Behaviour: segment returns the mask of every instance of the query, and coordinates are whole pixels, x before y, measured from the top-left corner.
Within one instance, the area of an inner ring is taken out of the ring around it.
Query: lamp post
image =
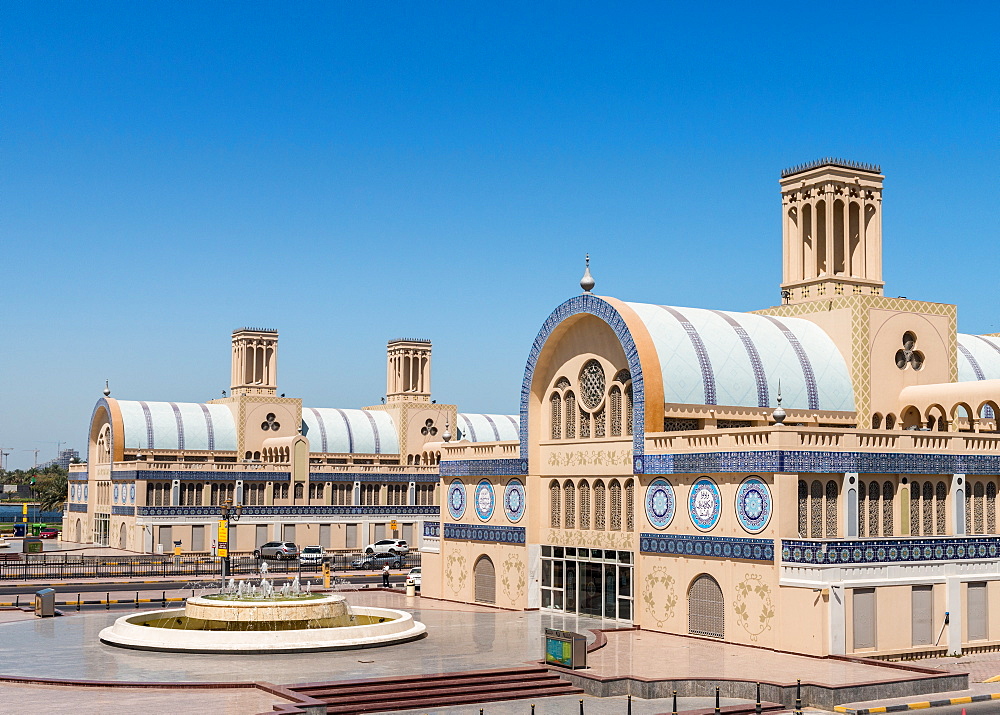
[[[226,578],[230,575],[231,569],[229,550],[229,529],[230,521],[238,521],[242,513],[242,504],[233,505],[233,500],[228,498],[220,505],[221,517],[218,541],[222,567],[222,578],[224,587]]]

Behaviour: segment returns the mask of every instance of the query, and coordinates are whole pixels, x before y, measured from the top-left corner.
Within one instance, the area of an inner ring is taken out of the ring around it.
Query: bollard
[[[139,592],[136,592],[135,597],[135,608],[138,609],[139,605]]]
[[[15,607],[18,608],[19,608],[19,595],[16,596]]]
[[[110,598],[110,592],[106,593],[106,610],[110,610],[111,601]]]
[[[796,692],[795,707],[795,711],[796,715],[802,715],[801,687],[801,680],[797,678]]]
[[[81,608],[81,597],[79,593],[78,594],[78,600],[76,610],[79,612]]]
[[[719,686],[716,686],[715,691],[715,706],[714,715],[721,715],[720,700],[720,690]]]
[[[677,691],[673,689],[672,696],[673,700],[672,707],[672,711],[671,715],[678,715],[677,702]]]
[[[583,699],[579,699],[579,715],[584,715],[584,703]]]
[[[756,694],[755,715],[761,715],[762,711],[762,707],[760,691],[760,684],[761,683],[757,682],[756,687]]]
[[[531,704],[531,715],[535,715],[535,704]]]
[[[632,715],[632,699],[631,694],[628,694],[627,701],[627,715]]]

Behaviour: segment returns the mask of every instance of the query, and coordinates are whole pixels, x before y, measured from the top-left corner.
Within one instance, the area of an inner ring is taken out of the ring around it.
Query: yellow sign
[[[322,569],[323,581],[325,590],[330,588],[331,571],[329,564],[323,564]]]
[[[22,507],[22,522],[26,522],[28,521],[27,517],[28,511],[28,504],[23,502]]]
[[[395,519],[390,522],[390,529],[395,532],[398,528],[398,523]]]
[[[218,524],[218,538],[217,555],[224,558],[228,556],[228,540],[229,536],[228,529],[228,523],[224,520],[220,520]]]

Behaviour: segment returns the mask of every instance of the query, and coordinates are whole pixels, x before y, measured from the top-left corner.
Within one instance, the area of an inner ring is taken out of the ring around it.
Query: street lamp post
[[[230,521],[239,521],[242,511],[242,504],[233,505],[233,499],[227,498],[224,503],[220,505],[222,526],[223,526],[225,539],[219,538],[219,550],[222,551],[221,556],[223,586],[225,585],[225,581],[231,572],[231,566],[229,552],[229,535]]]

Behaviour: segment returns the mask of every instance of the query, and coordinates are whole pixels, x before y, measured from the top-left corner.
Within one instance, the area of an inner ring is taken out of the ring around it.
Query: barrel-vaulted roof
[[[958,378],[959,382],[1000,379],[1000,337],[963,334],[958,334]]]
[[[393,419],[389,413],[381,410],[322,408],[302,407],[303,434],[309,438],[311,452],[335,453],[398,454],[400,449],[398,435]]]
[[[474,442],[484,442],[517,440],[519,436],[519,416],[513,415],[458,413],[458,419],[456,439]]]
[[[211,404],[117,400],[123,422],[125,449],[148,450],[154,449],[173,450],[206,450],[235,451],[237,447],[236,429],[232,413],[229,408],[221,404]]]
[[[665,403],[759,407],[775,407],[779,381],[784,407],[830,411],[851,411],[855,409],[853,387],[845,360],[830,337],[817,324],[797,318],[637,303],[625,303],[640,319],[648,332],[656,351],[662,376]]]

